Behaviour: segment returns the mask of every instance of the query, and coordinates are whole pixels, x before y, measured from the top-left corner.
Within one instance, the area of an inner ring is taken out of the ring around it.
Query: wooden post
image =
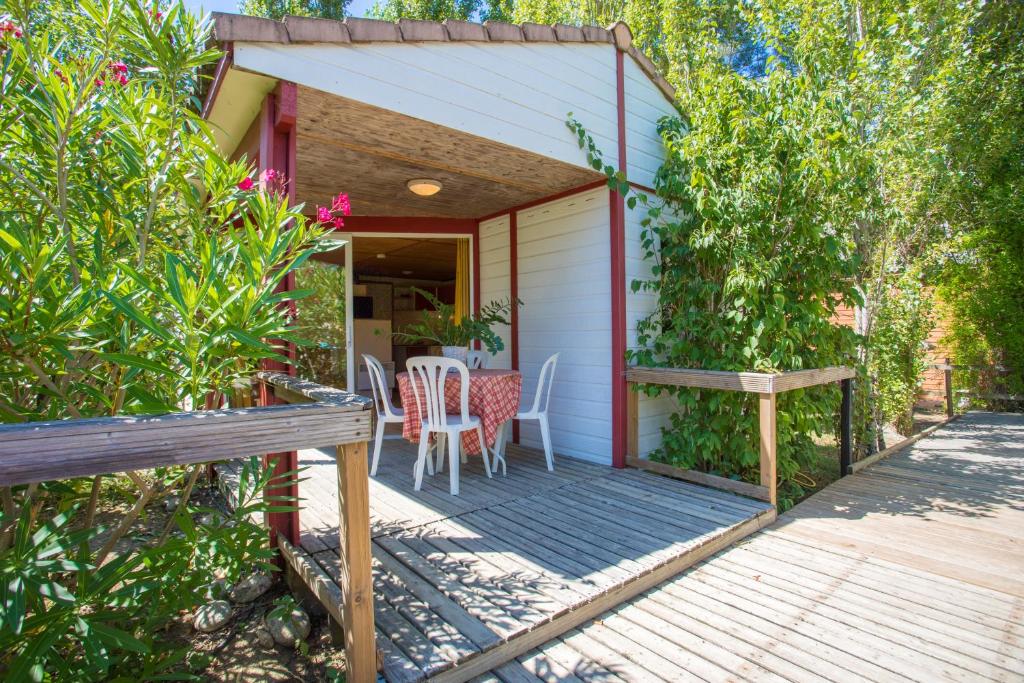
[[[266,523],[269,531],[269,544],[272,549],[278,550],[278,535],[282,536],[292,544],[298,546],[300,542],[300,524],[297,451],[285,451],[287,452],[268,453],[263,456],[263,468],[272,470],[275,478],[274,485],[266,488],[264,492],[264,498],[287,497],[293,499],[289,504],[295,506],[290,512],[265,512]],[[259,406],[269,406],[288,403],[275,397],[273,389],[264,382],[259,383]],[[283,565],[283,559],[279,554],[276,562]],[[267,503],[274,505],[282,505],[281,501]]]
[[[627,434],[626,453],[627,459],[639,457],[639,393],[634,386],[629,386],[627,390]]]
[[[347,668],[347,680],[353,683],[371,683],[376,680],[376,656],[371,557],[367,451],[367,441],[337,446],[336,452],[338,473],[340,583],[343,599],[342,611]]]
[[[846,476],[850,471],[852,463],[852,420],[853,406],[852,377],[840,381],[842,396],[840,423],[840,477]]]
[[[769,496],[769,501],[773,506],[777,506],[777,489],[776,456],[777,445],[776,436],[776,393],[759,393],[760,452],[760,481],[761,485],[768,488]]]
[[[945,359],[944,376],[944,385],[947,417],[952,418],[954,415],[953,391],[952,376],[952,368],[949,357]]]

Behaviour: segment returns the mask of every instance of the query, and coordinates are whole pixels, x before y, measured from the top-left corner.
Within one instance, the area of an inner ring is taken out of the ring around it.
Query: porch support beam
[[[261,174],[271,169],[283,173],[288,203],[295,203],[296,137],[295,133],[296,109],[296,87],[294,83],[281,82],[274,91],[266,96],[260,113],[259,126],[259,160],[258,167]],[[288,485],[267,490],[266,495],[294,497],[296,507],[292,512],[267,512],[267,523],[270,533],[271,548],[278,548],[278,535],[282,536],[295,546],[300,543],[300,527],[298,507],[298,486],[294,477],[290,477],[291,481]],[[277,478],[296,470],[298,462],[297,451],[266,454],[263,459],[264,467],[271,468]],[[266,360],[261,365],[263,370],[284,372],[290,375],[295,375],[295,364]],[[259,393],[260,405],[268,406],[282,403],[265,384],[261,384]],[[278,287],[278,291],[289,291],[295,288],[294,273],[290,273]],[[294,344],[289,344],[287,350],[288,359],[295,359]],[[286,305],[293,317],[295,313],[295,301],[287,301]]]

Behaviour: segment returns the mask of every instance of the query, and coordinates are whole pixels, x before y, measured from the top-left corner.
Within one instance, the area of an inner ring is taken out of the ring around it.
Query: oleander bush
[[[281,359],[281,341],[296,341],[277,285],[313,253],[324,228],[285,203],[282,178],[271,172],[256,180],[250,163],[225,161],[197,110],[204,70],[220,56],[209,47],[208,27],[177,4],[123,0],[39,3],[31,0],[8,0],[0,11],[0,318],[0,421],[17,422],[188,410],[247,400],[245,380],[263,359]],[[257,493],[220,521],[199,524],[188,498],[200,469],[168,468],[156,471],[147,495],[160,496],[184,485],[171,527],[151,540],[124,537],[145,505],[134,507],[115,529],[98,529],[94,517],[99,496],[111,487],[100,478],[0,489],[0,676],[5,680],[145,680],[178,672],[182,654],[162,630],[179,611],[193,607],[216,566],[230,577],[268,559],[265,530],[248,520],[251,513],[289,507],[289,500],[261,500],[263,489],[280,486],[252,462],[246,467]]]

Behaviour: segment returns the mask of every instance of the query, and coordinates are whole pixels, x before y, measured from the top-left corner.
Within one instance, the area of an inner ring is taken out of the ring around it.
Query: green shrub
[[[175,618],[203,603],[206,585],[213,581],[215,569],[231,583],[253,568],[273,569],[266,530],[250,517],[289,508],[286,501],[265,503],[264,490],[283,484],[254,457],[243,466],[241,496],[231,513],[188,507],[174,517],[178,533],[156,545],[145,545],[100,563],[90,542],[107,529],[79,526],[81,495],[73,486],[49,487],[42,519],[34,517],[33,505],[25,504],[17,518],[0,517],[0,524],[13,534],[13,543],[0,551],[0,671],[6,680],[152,680],[178,671],[186,650],[167,630]],[[209,522],[195,522],[205,516],[212,518]]]
[[[246,380],[264,359],[282,359],[281,346],[263,340],[294,340],[278,284],[314,252],[323,227],[305,222],[300,207],[288,207],[279,180],[268,175],[255,184],[248,162],[229,163],[219,154],[210,130],[197,113],[200,76],[220,55],[209,48],[209,29],[177,5],[112,0],[43,3],[14,0],[3,5],[0,28],[0,284],[0,421],[13,422],[197,409],[222,400],[245,402]],[[180,656],[162,630],[179,610],[192,608],[215,566],[233,576],[268,557],[265,531],[246,516],[265,508],[252,497],[222,523],[197,525],[186,501],[200,469],[157,471],[165,485],[188,481],[173,522],[179,533],[140,545],[137,538],[113,548],[143,508],[133,509],[111,534],[92,526],[101,478],[0,489],[0,665],[6,680],[151,679],[174,668]],[[269,483],[254,462],[248,467],[260,493]]]
[[[689,116],[664,118],[660,124],[667,157],[656,178],[657,200],[637,192],[627,200],[632,208],[644,209],[641,237],[645,259],[653,266],[652,278],[632,282],[633,291],[649,291],[658,298],[658,310],[637,324],[637,350],[629,352],[629,361],[641,365],[736,371],[777,372],[855,363],[857,334],[830,322],[838,306],[861,303],[853,282],[858,263],[851,230],[861,208],[858,192],[859,173],[867,172],[853,129],[855,122],[842,96],[808,74],[794,74],[778,66],[764,80],[753,80],[714,66],[692,74]],[[744,393],[667,388],[680,404],[654,458],[679,466],[757,482],[759,478],[758,396]],[[818,458],[813,437],[834,432],[840,396],[835,386],[782,393],[778,400],[778,470],[781,506],[785,507],[803,491],[794,478]],[[598,171],[603,168],[600,154],[579,123],[569,121]],[[610,186],[629,192],[625,176],[606,166]]]
[[[913,421],[913,407],[917,401],[927,364],[926,341],[935,321],[931,314],[933,302],[924,290],[919,278],[910,272],[896,282],[882,300],[875,320],[872,338],[871,372],[876,386],[876,406],[882,424],[893,424],[901,434],[911,435]]]

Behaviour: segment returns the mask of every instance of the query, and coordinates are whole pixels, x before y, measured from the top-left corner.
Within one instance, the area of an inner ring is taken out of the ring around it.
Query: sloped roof
[[[632,35],[628,25],[620,21],[606,29],[594,26],[546,25],[532,23],[514,24],[487,21],[480,23],[452,20],[441,22],[405,19],[395,22],[362,18],[348,17],[343,21],[288,15],[281,21],[247,15],[214,12],[211,16],[213,21],[213,39],[222,42],[320,43],[349,44],[384,42],[438,42],[461,41],[486,42],[519,42],[608,43],[632,57],[641,69],[670,100],[674,100],[675,90],[657,70],[653,62],[632,44]]]

